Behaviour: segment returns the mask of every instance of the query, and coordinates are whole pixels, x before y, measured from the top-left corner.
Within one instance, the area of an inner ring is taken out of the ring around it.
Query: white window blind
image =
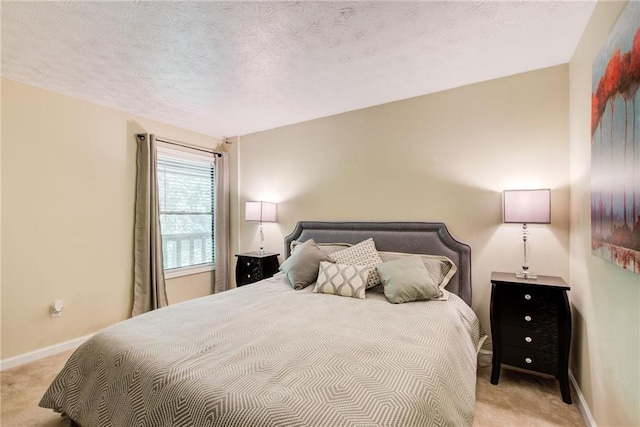
[[[215,172],[213,159],[205,156],[186,156],[179,153],[173,154],[168,150],[158,151],[157,167],[161,231],[163,243],[163,261],[165,270],[209,264],[213,264],[215,255],[213,242],[215,190]]]

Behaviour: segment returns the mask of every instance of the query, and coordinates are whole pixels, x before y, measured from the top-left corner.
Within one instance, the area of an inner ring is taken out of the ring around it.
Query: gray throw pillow
[[[427,300],[441,296],[442,293],[431,277],[427,269],[419,256],[410,256],[408,257],[376,265],[377,270],[384,288],[384,293],[390,303],[403,303],[413,301]]]
[[[316,281],[321,261],[331,261],[328,257],[317,245],[313,239],[310,239],[298,246],[295,251],[279,268],[286,276],[293,288],[297,290],[303,289]]]

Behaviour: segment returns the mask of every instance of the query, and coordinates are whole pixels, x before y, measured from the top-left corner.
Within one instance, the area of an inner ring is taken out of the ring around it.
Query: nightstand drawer
[[[557,297],[553,290],[541,289],[537,289],[533,287],[526,286],[512,287],[506,286],[501,292],[501,301],[505,309],[524,310],[535,310],[546,307],[555,308],[557,305]]]
[[[557,375],[558,371],[558,354],[556,353],[545,352],[513,346],[503,345],[502,348],[502,362],[509,365],[554,375]]]
[[[519,301],[526,304],[535,304],[548,303],[549,301],[553,301],[553,291],[546,289],[540,289],[534,286],[523,286],[513,287],[507,286],[505,287],[503,296],[515,302]]]
[[[539,308],[524,308],[511,306],[509,307],[503,307],[503,308],[500,314],[501,322],[504,324],[508,324],[525,328],[540,329],[556,327],[557,321],[557,309],[547,306]]]
[[[550,352],[557,352],[558,346],[558,339],[557,328],[555,325],[550,328],[537,328],[531,329],[506,324],[502,326],[502,341],[504,344],[517,346],[525,348]]]

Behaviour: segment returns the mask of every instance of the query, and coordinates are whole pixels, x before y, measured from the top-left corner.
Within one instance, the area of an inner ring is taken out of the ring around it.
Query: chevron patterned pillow
[[[337,264],[322,261],[320,265],[316,286],[313,291],[315,293],[322,293],[364,299],[365,297],[365,286],[371,267],[355,265]]]
[[[382,260],[377,252],[373,238],[369,238],[351,247],[329,254],[329,258],[336,263],[351,265],[355,265],[371,267],[367,280],[366,288],[368,289],[381,283],[380,278],[374,267],[378,264],[382,263]]]

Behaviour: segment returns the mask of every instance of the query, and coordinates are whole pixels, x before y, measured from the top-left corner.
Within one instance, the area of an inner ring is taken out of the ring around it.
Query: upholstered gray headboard
[[[470,306],[472,299],[471,274],[471,248],[467,245],[456,240],[449,232],[444,223],[410,222],[335,222],[299,221],[291,234],[285,237],[284,246],[285,259],[290,255],[290,242],[295,241],[305,241],[312,238],[319,243],[346,243],[355,244],[369,238],[374,238],[376,248],[380,251],[413,253],[420,254],[445,255],[457,264],[458,270],[449,283],[446,289],[462,298]]]

